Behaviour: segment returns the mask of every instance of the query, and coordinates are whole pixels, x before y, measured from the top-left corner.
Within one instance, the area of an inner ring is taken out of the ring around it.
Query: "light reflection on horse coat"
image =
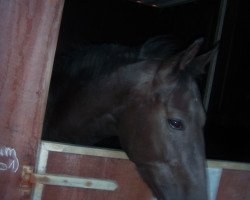
[[[158,200],[207,200],[206,183],[204,145],[202,128],[205,122],[205,115],[201,102],[198,89],[193,77],[200,72],[210,59],[211,52],[196,57],[203,40],[197,40],[185,50],[176,53],[172,44],[161,36],[149,40],[140,48],[132,48],[116,45],[89,46],[73,51],[70,57],[66,56],[55,64],[51,86],[45,122],[43,137],[54,141],[69,142],[88,145],[97,143],[104,138],[114,135],[118,136],[122,147],[136,166],[141,176]]]

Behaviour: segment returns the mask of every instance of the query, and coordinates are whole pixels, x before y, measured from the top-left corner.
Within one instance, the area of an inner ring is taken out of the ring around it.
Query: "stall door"
[[[30,193],[28,188],[23,188],[21,183],[22,171],[22,166],[35,166],[36,160],[37,147],[40,139],[43,119],[51,72],[56,46],[63,6],[63,0],[0,0],[0,200],[7,200],[30,199]]]
[[[57,199],[72,200],[152,200],[153,198],[150,190],[144,183],[137,172],[134,164],[129,160],[124,152],[115,150],[102,149],[69,145],[58,143],[41,141],[41,144],[38,155],[36,173],[33,173],[29,178],[30,181],[36,182],[32,196],[32,200],[53,200]],[[27,175],[29,174],[29,170],[33,170],[28,168],[27,169]]]

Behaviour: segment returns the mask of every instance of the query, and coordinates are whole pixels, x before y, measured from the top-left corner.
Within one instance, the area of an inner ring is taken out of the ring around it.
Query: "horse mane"
[[[50,94],[51,98],[49,100],[61,98],[66,89],[72,90],[76,90],[82,87],[86,87],[91,82],[100,80],[103,76],[107,76],[119,68],[141,61],[148,60],[155,60],[164,62],[165,61],[172,56],[180,52],[180,45],[175,41],[167,36],[166,35],[154,37],[146,41],[143,45],[134,47],[117,44],[103,44],[99,45],[86,42],[80,45],[71,45],[67,48],[61,51],[57,51],[54,65],[50,90]],[[183,74],[179,76],[180,82],[185,82],[187,75],[196,76],[197,71],[190,66],[181,73]]]
[[[62,80],[79,81],[85,84],[94,79],[98,79],[101,76],[107,75],[111,73],[121,67],[134,63],[145,60],[164,60],[176,53],[176,46],[173,41],[172,41],[165,36],[157,36],[146,41],[142,46],[138,46],[134,47],[117,44],[100,44],[102,45],[88,43],[86,42],[81,45],[70,46],[57,54],[55,60],[53,71],[53,76],[57,74],[62,78],[56,77]]]
[[[54,69],[55,73],[63,74],[69,78],[74,80],[78,77],[81,77],[81,79],[87,81],[98,78],[100,76],[104,75],[109,74],[115,70],[122,65],[127,65],[133,63],[137,61],[138,50],[135,48],[128,47],[116,44],[106,44],[98,45],[86,43],[85,44],[71,47],[68,48],[56,56],[55,68]]]

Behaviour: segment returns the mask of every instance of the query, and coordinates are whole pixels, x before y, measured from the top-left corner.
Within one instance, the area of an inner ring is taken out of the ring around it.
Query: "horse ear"
[[[217,45],[210,51],[204,54],[197,56],[196,56],[198,53],[201,46],[203,42],[203,38],[199,38],[201,39],[198,39],[185,50],[176,55],[172,57],[163,64],[165,65],[161,65],[158,71],[157,72],[159,77],[164,80],[169,73],[173,72],[188,71],[192,74],[195,75],[199,74],[203,72],[206,65],[211,59],[212,55],[218,50],[218,45]]]
[[[198,39],[192,44],[183,52],[181,58],[180,57],[179,67],[178,65],[179,70],[185,70],[185,69],[193,60],[197,54],[203,42],[203,38],[199,38],[201,39]]]
[[[209,51],[208,52],[196,57],[197,58],[195,58],[190,62],[188,67],[192,72],[194,75],[198,75],[204,73],[204,69],[205,67],[209,62],[213,56],[218,50],[218,49],[216,46],[215,48]]]

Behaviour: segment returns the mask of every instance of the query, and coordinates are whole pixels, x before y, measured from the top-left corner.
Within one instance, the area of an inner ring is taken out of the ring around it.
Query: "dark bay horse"
[[[88,145],[95,144],[103,139],[114,135],[118,136],[122,147],[136,166],[142,178],[151,189],[158,200],[207,200],[204,146],[202,130],[205,122],[205,116],[197,86],[194,80],[194,76],[200,73],[211,57],[211,52],[197,56],[198,51],[202,43],[201,39],[196,41],[184,50],[177,52],[173,44],[162,37],[157,37],[149,40],[139,48],[133,48],[116,45],[86,45],[76,50],[72,50],[71,55],[64,54],[55,64],[48,103],[43,134],[43,138],[55,141]]]

